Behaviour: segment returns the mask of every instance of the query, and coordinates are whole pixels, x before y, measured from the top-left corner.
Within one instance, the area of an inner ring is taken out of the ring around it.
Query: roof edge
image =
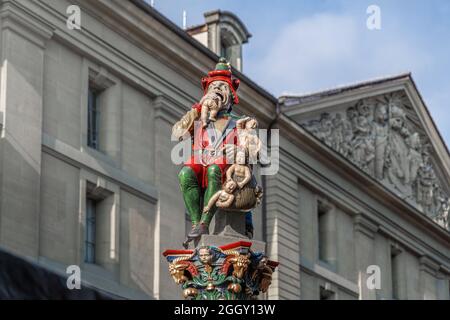
[[[350,91],[398,80],[408,80],[418,97],[428,118],[429,118],[434,131],[435,131],[443,147],[443,151],[446,152],[446,156],[450,159],[450,150],[433,117],[413,77],[411,72],[403,72],[395,75],[380,77],[369,80],[341,86],[326,90],[319,91],[303,95],[285,95],[279,97],[279,103],[284,104],[292,98],[292,104],[284,105],[288,108],[292,106],[299,106],[303,103],[307,103],[316,102],[322,99],[338,95]]]
[[[410,71],[389,76],[377,77],[372,79],[366,80],[344,85],[341,85],[328,89],[316,91],[310,93],[302,94],[287,94],[279,96],[279,99],[282,104],[285,100],[292,99],[308,100],[315,97],[330,96],[336,95],[344,92],[378,84],[390,81],[401,79],[413,79]]]

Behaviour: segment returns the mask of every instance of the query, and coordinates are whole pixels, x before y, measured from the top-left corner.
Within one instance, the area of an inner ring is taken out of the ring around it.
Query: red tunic
[[[226,170],[229,164],[223,150],[227,144],[237,145],[237,129],[234,120],[228,117],[222,117],[222,119],[227,119],[228,123],[223,133],[215,131],[211,128],[203,128],[200,121],[196,121],[194,125],[194,140],[192,148],[193,153],[190,159],[184,165],[189,167],[196,173],[198,181],[202,188],[206,188],[208,184],[207,177],[207,171],[210,165],[216,165],[220,168],[222,175],[222,183],[224,182]],[[194,108],[198,110],[198,105],[194,105]]]

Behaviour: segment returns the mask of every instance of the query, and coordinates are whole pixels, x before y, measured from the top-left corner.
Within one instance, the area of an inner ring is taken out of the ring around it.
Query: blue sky
[[[276,96],[286,93],[304,93],[406,71],[411,71],[414,78],[446,143],[450,145],[450,1],[446,0],[308,0],[292,0],[278,1],[256,0],[154,0],[156,9],[180,26],[182,22],[182,11],[187,10],[187,26],[203,23],[203,12],[218,9],[231,11],[240,17],[253,36],[244,48],[244,73]],[[378,5],[381,10],[381,30],[368,30],[366,26],[368,15],[366,11],[369,5]]]

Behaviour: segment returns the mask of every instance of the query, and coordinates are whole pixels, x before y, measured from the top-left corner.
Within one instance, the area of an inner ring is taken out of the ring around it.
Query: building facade
[[[266,299],[449,299],[450,235],[445,219],[450,191],[450,156],[409,73],[305,96],[275,98],[242,73],[242,45],[251,37],[242,22],[232,14],[219,11],[207,14],[204,26],[182,30],[141,0],[59,0],[0,0],[1,69],[0,84],[0,247],[31,259],[47,269],[63,273],[69,265],[81,266],[83,282],[126,299],[180,299],[182,294],[170,278],[161,254],[165,249],[180,247],[185,237],[184,207],[177,182],[178,165],[171,162],[171,126],[201,97],[200,80],[215,64],[219,53],[229,55],[241,84],[239,89],[240,103],[234,110],[257,117],[261,128],[280,129],[278,174],[258,177],[265,190],[265,202],[254,212],[255,238],[267,242],[268,255],[281,263]],[[74,4],[80,8],[81,29],[67,27]],[[371,287],[371,276],[379,270],[380,284]]]

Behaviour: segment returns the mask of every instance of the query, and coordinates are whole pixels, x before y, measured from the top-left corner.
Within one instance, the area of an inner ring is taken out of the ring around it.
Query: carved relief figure
[[[409,148],[408,156],[409,164],[409,179],[413,186],[417,185],[416,184],[417,176],[419,168],[422,163],[422,158],[420,150],[421,150],[421,142],[419,134],[416,132],[407,138],[406,142]]]
[[[439,183],[428,154],[422,156],[425,147],[420,134],[412,130],[414,124],[409,123],[406,116],[407,99],[404,94],[397,92],[380,97],[362,100],[346,109],[346,116],[342,118],[342,110],[333,114],[322,113],[319,119],[309,120],[306,128],[322,141],[354,163],[358,167],[396,191],[403,199],[407,199],[419,209],[430,216],[434,216],[442,222],[446,212],[448,195],[439,187],[443,196],[437,196],[436,187]],[[436,215],[441,211],[442,215]]]
[[[395,105],[390,105],[390,117],[389,121],[390,131],[387,155],[387,170],[389,181],[396,189],[405,194],[410,193],[408,192],[409,172],[408,151],[408,147],[405,140],[409,134],[408,130],[405,127],[406,116],[404,111]]]
[[[434,219],[436,223],[437,223],[443,227],[443,228],[448,229],[449,227],[449,223],[448,218],[449,220],[450,204],[450,198],[447,197],[442,193],[439,206],[437,210],[437,214]]]
[[[386,152],[388,141],[388,133],[389,129],[387,123],[388,119],[388,115],[387,106],[381,103],[377,103],[374,112],[374,124],[373,128],[375,139],[375,177],[380,180],[384,179]]]
[[[348,121],[350,122],[352,131],[352,136],[354,131],[357,126],[358,116],[359,116],[358,112],[355,107],[349,107],[346,112]]]
[[[353,129],[352,120],[353,112],[348,110],[352,109],[350,108],[349,108],[346,113],[346,118],[342,118],[343,130],[343,142],[340,149],[341,149],[342,154],[346,157],[351,157],[352,155],[352,151]]]
[[[320,121],[319,124],[320,124],[317,129],[317,137],[321,140],[325,142],[328,146],[332,146],[332,123],[331,119],[330,114],[326,113],[322,113]]]
[[[436,223],[445,228],[448,229],[449,226],[448,221],[448,217],[450,209],[450,197],[447,196],[444,191],[440,186],[436,184],[434,190],[434,194],[435,202],[434,200],[435,210],[436,214],[433,219]]]
[[[417,185],[417,202],[423,209],[426,214],[431,214],[431,210],[433,205],[433,196],[434,186],[436,181],[436,177],[435,172],[431,163],[429,153],[425,150],[422,155],[423,162],[420,166],[418,170]]]
[[[352,144],[353,148],[353,159],[357,165],[370,174],[373,173],[374,155],[375,149],[372,137],[371,136],[371,126],[364,112],[357,117],[356,125],[354,131],[355,136]]]
[[[366,118],[369,123],[371,120],[370,118],[371,114],[371,110],[375,104],[375,101],[371,99],[366,99],[368,100],[363,100],[359,101],[356,107],[356,108],[358,112],[359,116]]]
[[[344,148],[344,136],[345,126],[344,121],[340,113],[337,113],[333,119],[332,122],[333,127],[332,142],[332,148],[341,153],[343,152]]]

